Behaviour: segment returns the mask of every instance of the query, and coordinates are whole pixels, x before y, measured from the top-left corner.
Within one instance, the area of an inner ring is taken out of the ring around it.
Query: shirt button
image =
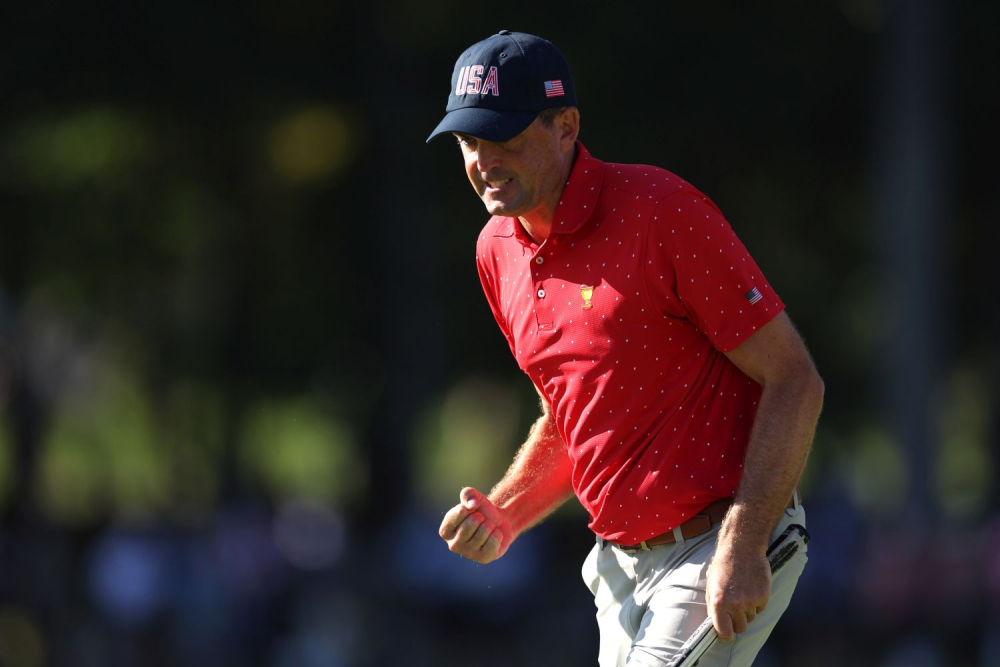
[[[543,289],[539,289],[537,292],[538,299],[539,298],[544,298],[545,296],[545,290]]]
[[[540,256],[535,258],[535,262],[540,265],[544,263],[544,258]]]

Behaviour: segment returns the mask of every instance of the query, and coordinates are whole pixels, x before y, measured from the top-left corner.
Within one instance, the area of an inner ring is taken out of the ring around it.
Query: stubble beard
[[[491,215],[507,217],[516,217],[527,211],[529,207],[525,206],[526,194],[518,185],[515,181],[512,185],[518,189],[509,193],[501,198],[497,198],[487,193],[486,189],[488,186],[484,185],[483,192],[479,195],[487,210]]]

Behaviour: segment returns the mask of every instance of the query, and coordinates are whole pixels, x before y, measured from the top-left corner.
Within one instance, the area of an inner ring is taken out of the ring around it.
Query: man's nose
[[[477,146],[477,167],[480,173],[486,173],[499,165],[498,157],[498,153],[495,147],[490,145],[486,142],[480,142]]]

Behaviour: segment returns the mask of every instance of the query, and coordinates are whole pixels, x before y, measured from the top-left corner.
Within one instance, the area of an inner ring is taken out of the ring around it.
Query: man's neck
[[[531,239],[540,245],[548,238],[551,232],[554,210],[546,215],[534,216],[530,214],[523,216],[519,216],[518,219],[522,227]]]
[[[562,176],[558,182],[559,186],[548,200],[536,209],[518,217],[519,222],[525,231],[539,246],[547,240],[552,230],[554,215],[560,201],[576,158],[577,152],[575,147],[572,156],[562,171]]]

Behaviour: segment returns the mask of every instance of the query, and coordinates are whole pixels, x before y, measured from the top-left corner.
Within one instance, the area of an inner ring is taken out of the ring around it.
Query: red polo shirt
[[[548,400],[573,465],[572,483],[576,494],[591,516],[590,527],[598,536],[622,543],[636,543],[672,529],[714,500],[733,495],[740,479],[744,456],[761,389],[724,356],[785,308],[715,205],[689,183],[658,167],[604,163],[594,158],[578,142],[576,160],[554,218],[551,236],[540,246],[532,241],[516,218],[492,217],[477,243],[477,263],[485,295],[517,361]]]

